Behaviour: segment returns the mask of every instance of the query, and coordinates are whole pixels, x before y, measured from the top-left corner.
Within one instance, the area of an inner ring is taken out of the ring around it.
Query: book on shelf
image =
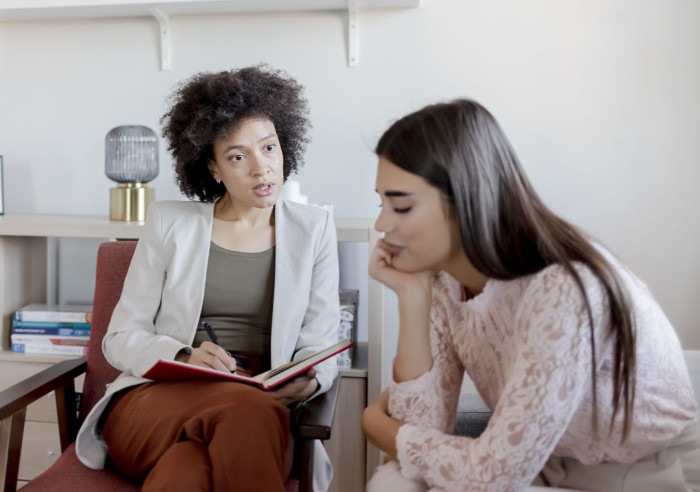
[[[56,327],[54,328],[35,328],[17,327],[12,326],[12,333],[17,334],[27,334],[51,336],[89,336],[91,332],[90,329],[76,329]]]
[[[50,321],[26,321],[13,319],[12,321],[13,327],[34,328],[67,328],[87,330],[91,329],[91,322],[72,322]]]
[[[91,323],[85,323],[58,322],[44,321],[24,321],[12,320],[12,333],[23,334],[38,334],[51,335],[74,336],[89,336],[91,332]]]
[[[253,385],[264,390],[271,390],[306,371],[317,364],[353,346],[352,340],[347,339],[325,349],[298,360],[295,360],[252,377],[248,377],[234,373],[225,372],[185,363],[171,360],[160,359],[147,371],[143,374],[144,378],[155,380],[184,380],[193,379],[228,380]]]
[[[59,355],[86,355],[88,351],[88,346],[55,345],[42,343],[13,343],[11,346],[11,351],[19,353],[34,354]]]
[[[87,346],[90,338],[89,336],[71,336],[26,334],[18,334],[14,333],[10,335],[12,344],[37,344],[54,345],[77,346]]]
[[[92,320],[92,305],[62,305],[31,303],[25,306],[13,312],[13,320],[20,321],[44,321],[88,323]]]

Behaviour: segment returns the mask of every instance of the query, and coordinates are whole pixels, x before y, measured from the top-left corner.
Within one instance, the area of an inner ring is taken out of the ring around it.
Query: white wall
[[[686,348],[700,348],[700,257],[700,228],[695,214],[700,210],[698,141],[700,130],[700,3],[692,0],[424,0],[421,9],[360,12],[360,67],[350,69],[346,63],[346,18],[339,12],[180,17],[172,18],[173,71],[159,71],[158,29],[152,19],[125,19],[0,23],[0,153],[5,156],[5,212],[72,213],[107,213],[110,182],[103,174],[104,136],[113,126],[136,123],[157,128],[173,84],[201,70],[220,70],[264,61],[286,70],[307,86],[314,127],[306,168],[301,174],[302,190],[313,201],[334,203],[337,217],[375,217],[378,201],[373,191],[375,160],[370,149],[390,121],[427,103],[460,96],[474,97],[492,110],[509,135],[535,185],[553,209],[598,237],[627,262],[649,285],[673,321]],[[167,155],[162,147],[160,176],[154,181],[158,199],[179,199]]]

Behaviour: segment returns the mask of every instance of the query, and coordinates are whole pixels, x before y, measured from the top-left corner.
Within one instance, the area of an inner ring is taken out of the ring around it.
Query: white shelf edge
[[[173,15],[280,12],[320,10],[348,10],[348,0],[166,0],[153,0],[149,1],[139,0],[0,0],[0,21],[26,21],[79,18],[120,17],[149,17],[151,9],[156,8]],[[420,6],[420,0],[354,0],[358,9],[413,8]]]
[[[420,6],[420,0],[171,0],[167,1],[123,0],[0,0],[0,23],[4,22],[133,17],[154,17],[158,22],[160,41],[160,67],[162,71],[168,71],[172,69],[171,51],[170,16],[300,11],[321,10],[343,10],[347,12],[348,22],[347,38],[348,66],[355,67],[359,65],[359,50],[358,9],[414,8]]]
[[[141,236],[144,224],[137,222],[129,222],[111,221],[106,216],[86,215],[19,214],[7,214],[0,217],[0,236],[48,237],[118,238],[131,239],[137,239]],[[339,242],[366,242],[370,239],[368,230],[373,227],[373,219],[334,219]]]
[[[20,362],[31,363],[54,364],[63,361],[77,358],[82,356],[62,355],[29,354],[23,353],[13,352],[9,350],[0,350],[0,361]]]

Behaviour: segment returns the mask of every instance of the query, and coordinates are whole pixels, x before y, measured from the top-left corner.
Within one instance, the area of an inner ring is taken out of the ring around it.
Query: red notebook
[[[270,390],[293,378],[319,363],[353,346],[351,339],[346,339],[332,346],[301,359],[295,360],[252,377],[225,372],[176,361],[159,359],[142,377],[154,380],[188,380],[192,379],[223,380],[235,381],[256,386],[264,390]]]

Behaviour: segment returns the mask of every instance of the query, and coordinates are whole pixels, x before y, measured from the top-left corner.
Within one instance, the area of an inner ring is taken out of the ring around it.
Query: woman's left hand
[[[368,271],[370,277],[385,285],[399,296],[408,295],[412,298],[421,297],[425,299],[429,304],[431,296],[432,280],[435,273],[431,271],[425,271],[413,273],[408,273],[395,268],[393,262],[393,256],[389,249],[385,239],[379,239],[370,255]]]
[[[269,395],[275,398],[284,405],[299,401],[303,401],[313,394],[318,389],[318,382],[315,378],[316,373],[315,369],[311,368],[307,372],[285,384],[279,389],[268,392]]]
[[[389,390],[385,389],[376,401],[371,404],[363,411],[362,420],[362,427],[368,441],[388,454],[393,459],[397,459],[396,437],[401,424],[399,421],[390,417],[388,408],[389,396]]]

